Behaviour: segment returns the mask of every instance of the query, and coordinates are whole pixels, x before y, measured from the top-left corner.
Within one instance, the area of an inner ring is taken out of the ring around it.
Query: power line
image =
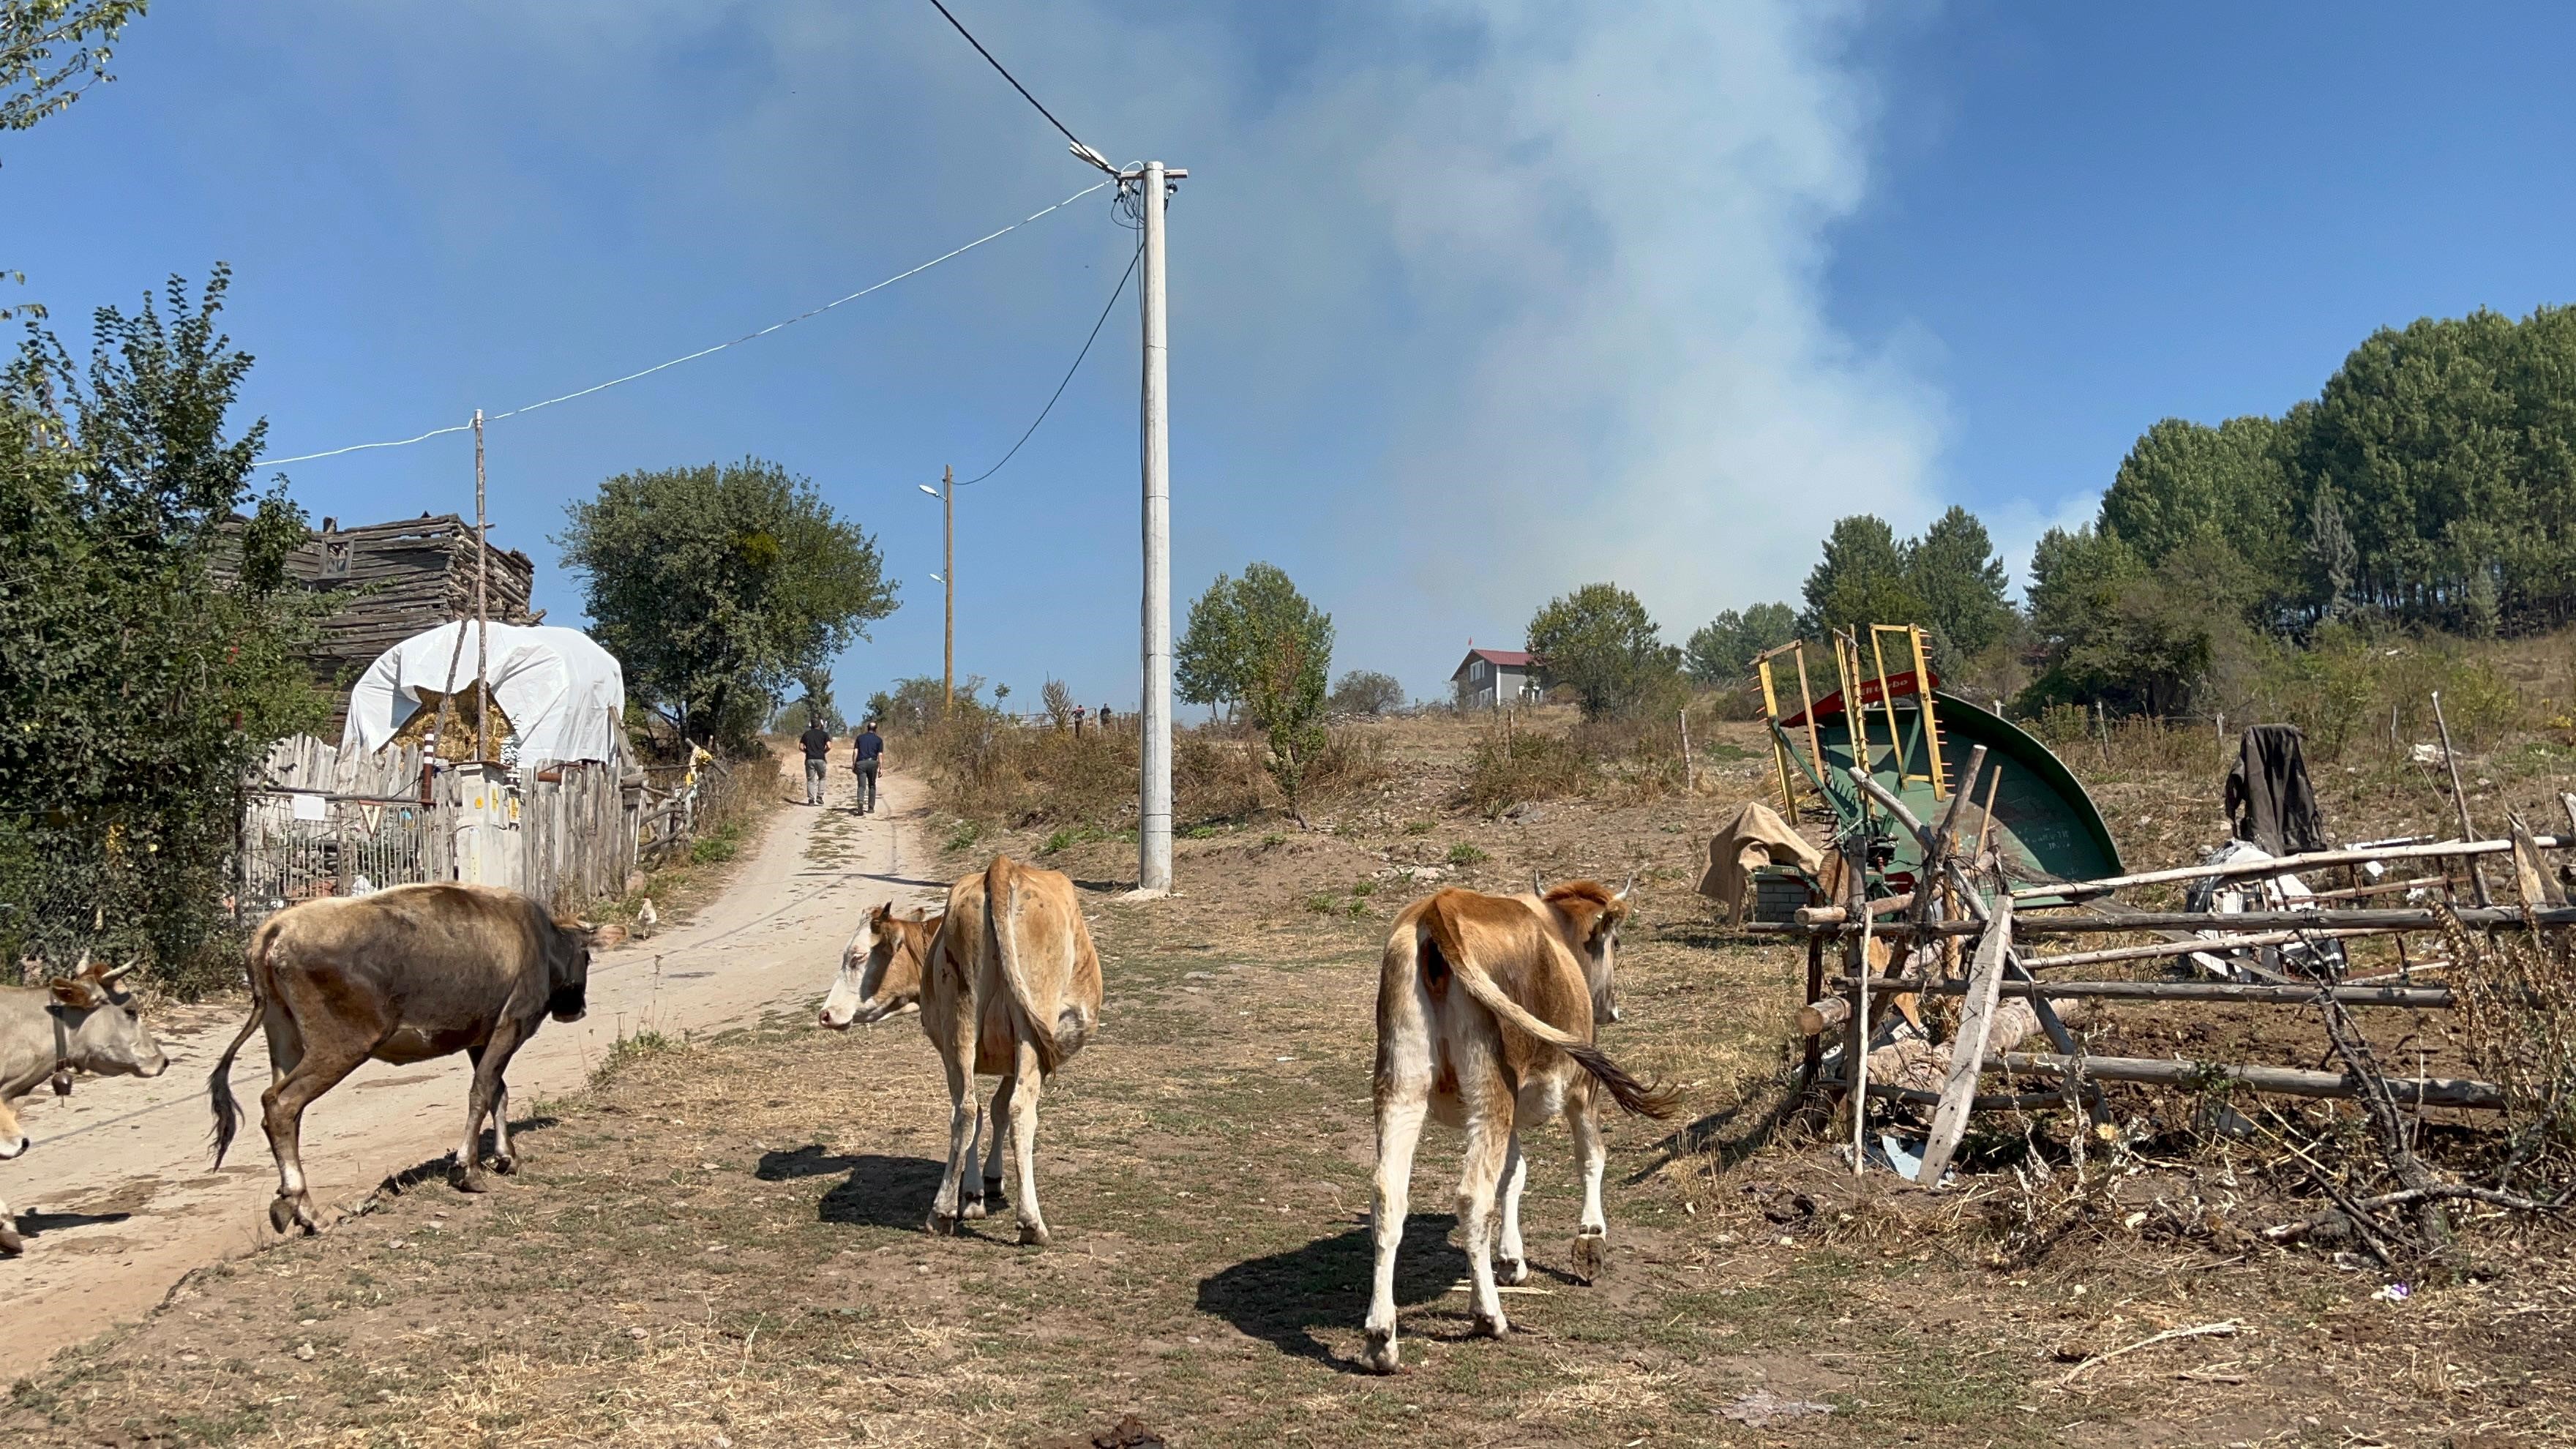
[[[1028,216],[888,278],[739,337],[674,358],[604,382],[487,416],[487,424],[590,395],[762,337],[897,283],[1016,230],[1111,184],[1105,180]],[[327,458],[359,451],[407,446],[448,434],[471,431],[471,422],[433,429],[409,438],[357,444],[310,454],[258,459],[252,466],[263,467]]]
[[[930,0],[934,6],[975,50],[1072,144],[1074,154],[1105,171],[1115,174],[1114,170],[1098,152],[1084,143],[1059,120],[1024,86],[965,28],[940,0]]]
[[[1045,420],[1083,362],[1134,273],[1142,252],[1141,244],[1131,256],[1129,265],[1074,361],[1042,410],[1002,459],[983,473],[955,485],[964,486],[980,482],[996,473],[1011,460]]]

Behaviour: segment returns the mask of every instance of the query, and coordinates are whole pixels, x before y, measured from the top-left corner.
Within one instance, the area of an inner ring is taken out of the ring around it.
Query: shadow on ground
[[[763,1181],[788,1181],[846,1173],[845,1180],[826,1191],[817,1205],[819,1221],[905,1230],[919,1230],[937,1191],[945,1164],[920,1157],[828,1153],[815,1144],[769,1152],[761,1157],[754,1174]]]
[[[1363,1226],[1284,1252],[1246,1261],[1201,1280],[1196,1307],[1221,1317],[1247,1335],[1269,1341],[1282,1351],[1352,1373],[1369,1372],[1357,1360],[1337,1355],[1314,1331],[1327,1326],[1347,1332],[1355,1342],[1368,1308],[1373,1263],[1369,1230]],[[1457,1224],[1454,1215],[1410,1215],[1397,1260],[1395,1295],[1400,1309],[1436,1302],[1467,1273],[1466,1255],[1447,1240]],[[1405,1326],[1408,1336],[1447,1337],[1411,1324]]]
[[[133,1215],[122,1211],[95,1213],[22,1210],[17,1217],[18,1229],[23,1236],[33,1238],[54,1230],[124,1223]]]

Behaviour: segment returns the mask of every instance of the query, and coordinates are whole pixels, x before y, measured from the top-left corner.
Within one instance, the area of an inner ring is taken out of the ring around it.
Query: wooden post
[[[475,759],[479,762],[495,759],[490,742],[490,713],[488,675],[488,602],[489,558],[486,507],[483,412],[478,408],[474,415],[477,570],[475,597],[477,640],[476,686],[478,707]]]
[[[1869,917],[1866,910],[1867,850],[1865,840],[1856,836],[1843,843],[1846,907],[1862,919],[1863,931],[1852,938],[1846,972],[1860,981],[1846,1039],[1844,1075],[1848,1089],[1845,1100],[1852,1114],[1853,1174],[1860,1177],[1865,1166],[1867,1063],[1869,1035]]]
[[[2110,744],[2107,726],[2107,712],[2101,701],[2097,699],[2094,706],[2101,759],[2105,769],[2110,765]]]
[[[1908,625],[1916,676],[1918,717],[1925,737],[1935,799],[1941,798],[1951,787],[1941,751],[1938,723],[1932,699],[1932,687],[1925,636],[1920,625]],[[1974,775],[1972,771],[1969,777],[1973,783]]]
[[[1808,943],[1806,989],[1807,1009],[1813,1010],[1822,997],[1824,939],[1823,935],[1812,935]],[[1821,1038],[1812,1034],[1807,1037],[1804,1048],[1802,1082],[1812,1089],[1821,1067]]]
[[[1950,1072],[1941,1094],[1915,1181],[1921,1186],[1936,1190],[1964,1135],[1975,1094],[1979,1066],[1984,1061],[1996,1002],[2011,944],[2011,898],[1999,891],[1995,909],[1977,954],[1957,1032],[1952,1043]]]
[[[1803,641],[1798,641],[1796,652],[1803,715],[1810,752],[1809,764],[1819,782],[1827,778],[1828,767],[1821,753],[1820,736],[1815,717],[1815,705],[1805,657]]]
[[[1682,758],[1685,769],[1685,794],[1696,794],[1695,763],[1693,758],[1687,720],[1687,705],[1679,711],[1679,727]]]
[[[2451,783],[2463,840],[2477,840],[2477,834],[2471,822],[2463,786],[2437,689],[2431,693],[2431,702],[2437,725],[2438,736]],[[2492,904],[2477,857],[2464,857],[2478,905],[2483,908]]]

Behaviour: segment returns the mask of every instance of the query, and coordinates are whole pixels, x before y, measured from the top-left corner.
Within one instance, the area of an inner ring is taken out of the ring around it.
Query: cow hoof
[[[1506,1338],[1513,1330],[1507,1318],[1498,1313],[1490,1317],[1480,1313],[1475,1316],[1473,1332],[1478,1336],[1497,1338]]]
[[[0,1256],[18,1256],[23,1252],[24,1242],[19,1233],[12,1227],[0,1227]]]
[[[295,1199],[280,1196],[271,1203],[269,1215],[273,1230],[281,1234],[287,1233],[296,1222],[299,1215]]]
[[[493,1171],[506,1175],[514,1174],[518,1165],[517,1158],[512,1154],[503,1153],[494,1155],[488,1163]]]
[[[986,1177],[983,1184],[983,1198],[996,1211],[1007,1205],[1004,1192],[1004,1179],[997,1177]]]
[[[954,1236],[958,1230],[958,1218],[934,1211],[925,1222],[925,1230],[933,1235],[946,1236]]]
[[[1051,1236],[1047,1228],[1042,1224],[1023,1223],[1020,1227],[1018,1240],[1021,1245],[1042,1247],[1049,1244]]]
[[[450,1174],[451,1184],[457,1191],[474,1194],[488,1193],[490,1189],[489,1181],[479,1166],[455,1169]]]
[[[1370,1330],[1366,1331],[1363,1362],[1371,1371],[1382,1374],[1394,1374],[1400,1370],[1400,1353],[1393,1330]]]
[[[1608,1259],[1605,1233],[1597,1232],[1578,1233],[1573,1250],[1573,1270],[1578,1279],[1587,1286],[1605,1275]]]
[[[1530,1275],[1530,1269],[1526,1260],[1518,1257],[1501,1257],[1496,1260],[1497,1279],[1503,1284],[1516,1286],[1526,1283]]]
[[[987,1216],[987,1210],[984,1200],[978,1197],[969,1197],[961,1202],[959,1217],[964,1220],[980,1220]]]

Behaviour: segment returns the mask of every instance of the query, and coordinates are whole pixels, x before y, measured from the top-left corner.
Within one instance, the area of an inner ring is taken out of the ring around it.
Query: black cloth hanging
[[[2263,725],[2246,728],[2240,739],[2240,757],[2225,782],[2225,805],[2233,838],[2254,843],[2277,857],[2326,848],[2327,844],[2316,799],[2305,765],[2301,730],[2291,725]]]

